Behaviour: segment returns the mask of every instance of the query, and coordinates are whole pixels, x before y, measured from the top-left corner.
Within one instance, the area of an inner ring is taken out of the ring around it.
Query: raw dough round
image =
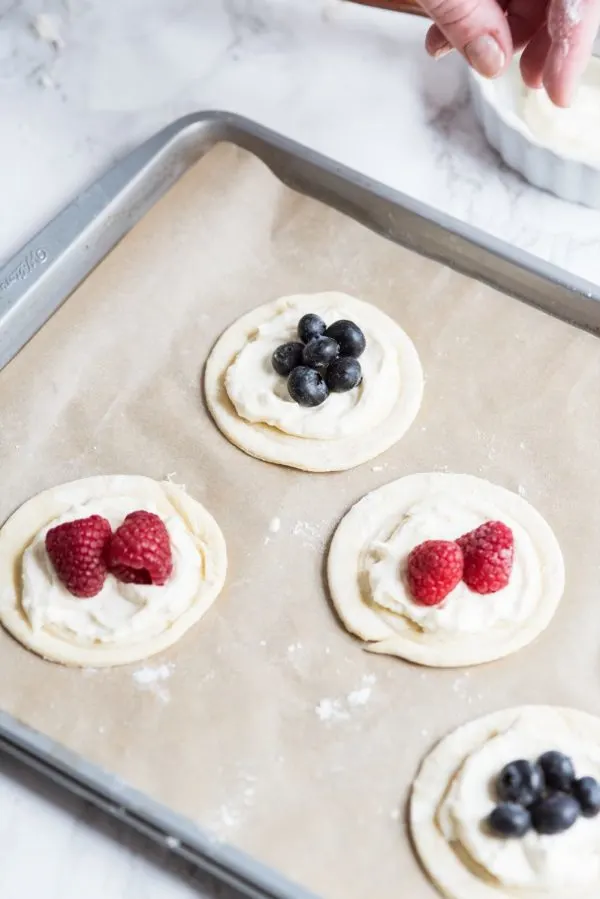
[[[410,803],[409,821],[414,845],[424,867],[440,891],[450,899],[513,899],[528,896],[549,899],[596,899],[600,892],[600,830],[598,819],[580,818],[570,830],[555,836],[541,836],[531,831],[522,839],[504,840],[489,835],[481,825],[495,804],[490,782],[508,762],[520,757],[534,760],[545,750],[556,749],[572,756],[578,776],[590,775],[600,779],[600,719],[586,713],[570,709],[542,706],[524,706],[494,713],[463,726],[442,740],[425,759],[414,782]]]
[[[230,441],[249,454],[263,460],[307,471],[337,471],[352,468],[381,454],[401,438],[417,414],[423,394],[423,374],[415,347],[400,326],[384,313],[372,305],[340,293],[326,293],[287,297],[262,306],[243,316],[227,329],[215,345],[206,364],[204,385],[207,405],[217,425]],[[275,373],[271,365],[271,354],[280,343],[295,339],[298,320],[309,311],[321,315],[328,325],[339,319],[351,319],[361,327],[367,339],[367,348],[359,360],[363,369],[363,383],[347,394],[331,394],[322,406],[311,409],[299,407],[288,397],[285,379]]]
[[[224,537],[211,515],[181,488],[169,482],[158,482],[142,476],[97,476],[55,487],[34,497],[17,510],[0,531],[0,622],[24,646],[49,660],[72,666],[109,667],[137,662],[164,650],[173,644],[202,617],[220,593],[225,580],[227,561]],[[173,575],[164,587],[120,584],[109,574],[101,592],[90,600],[72,597],[57,578],[45,550],[44,539],[46,531],[57,523],[94,514],[103,514],[116,528],[128,512],[142,508],[160,515],[170,534],[174,563]]]
[[[503,657],[527,645],[548,626],[564,590],[564,566],[559,544],[544,518],[520,496],[484,480],[466,475],[427,473],[408,476],[384,486],[362,498],[343,518],[333,537],[328,560],[328,580],[333,603],[347,630],[365,640],[368,651],[398,656],[420,664],[438,667],[453,667],[479,664]],[[429,539],[453,540],[489,520],[501,520],[514,530],[515,558],[509,586],[487,597],[471,592],[462,581],[438,607],[421,606],[413,601],[400,574],[411,548]]]

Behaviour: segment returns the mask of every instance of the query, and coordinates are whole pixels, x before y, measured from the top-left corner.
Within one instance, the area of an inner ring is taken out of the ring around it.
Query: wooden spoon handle
[[[364,5],[386,9],[393,11],[408,13],[426,17],[427,14],[423,11],[416,0],[348,0],[351,2],[360,3]]]

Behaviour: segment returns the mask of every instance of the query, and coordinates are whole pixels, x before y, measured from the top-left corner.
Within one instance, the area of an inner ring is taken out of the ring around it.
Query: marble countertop
[[[567,204],[533,188],[503,166],[487,146],[473,115],[459,58],[432,62],[422,50],[425,21],[335,0],[128,0],[110,4],[95,0],[0,0],[0,113],[4,127],[0,144],[0,177],[5,215],[0,217],[0,260],[19,247],[26,237],[113,160],[173,118],[195,109],[220,108],[243,113],[355,168],[579,274],[600,283],[600,213]]]
[[[126,0],[116,3],[82,0],[0,0],[0,191],[4,201],[0,224],[0,262],[17,250],[24,240],[112,161],[166,123],[187,112],[216,107],[242,113],[371,176],[587,278],[600,283],[600,213],[570,205],[535,190],[505,168],[486,144],[473,116],[461,63],[453,57],[434,64],[423,52],[424,21],[332,0]],[[0,801],[5,852],[0,878],[2,899],[41,894],[47,899],[106,899],[162,899],[219,894],[219,890],[184,865],[8,761],[0,757]]]

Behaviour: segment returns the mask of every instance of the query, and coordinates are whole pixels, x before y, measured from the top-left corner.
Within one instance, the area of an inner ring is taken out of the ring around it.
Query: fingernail
[[[441,33],[434,32],[427,35],[427,52],[435,59],[439,59],[448,54],[453,49],[451,45]]]
[[[452,51],[452,46],[446,41],[443,45],[436,50],[431,53],[433,59],[438,60],[444,57]]]
[[[471,66],[482,76],[488,78],[493,78],[499,75],[503,68],[505,63],[505,55],[496,39],[490,35],[481,35],[467,44],[464,50],[466,56]]]

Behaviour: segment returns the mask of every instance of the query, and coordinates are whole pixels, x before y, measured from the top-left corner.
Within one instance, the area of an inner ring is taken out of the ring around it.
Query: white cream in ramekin
[[[489,142],[499,153],[506,164],[520,173],[531,183],[564,199],[600,209],[600,60],[594,57],[585,73],[572,107],[564,110],[554,107],[543,90],[533,91],[525,87],[520,75],[518,61],[514,61],[506,74],[500,79],[489,81],[470,71],[471,92],[476,112]]]

